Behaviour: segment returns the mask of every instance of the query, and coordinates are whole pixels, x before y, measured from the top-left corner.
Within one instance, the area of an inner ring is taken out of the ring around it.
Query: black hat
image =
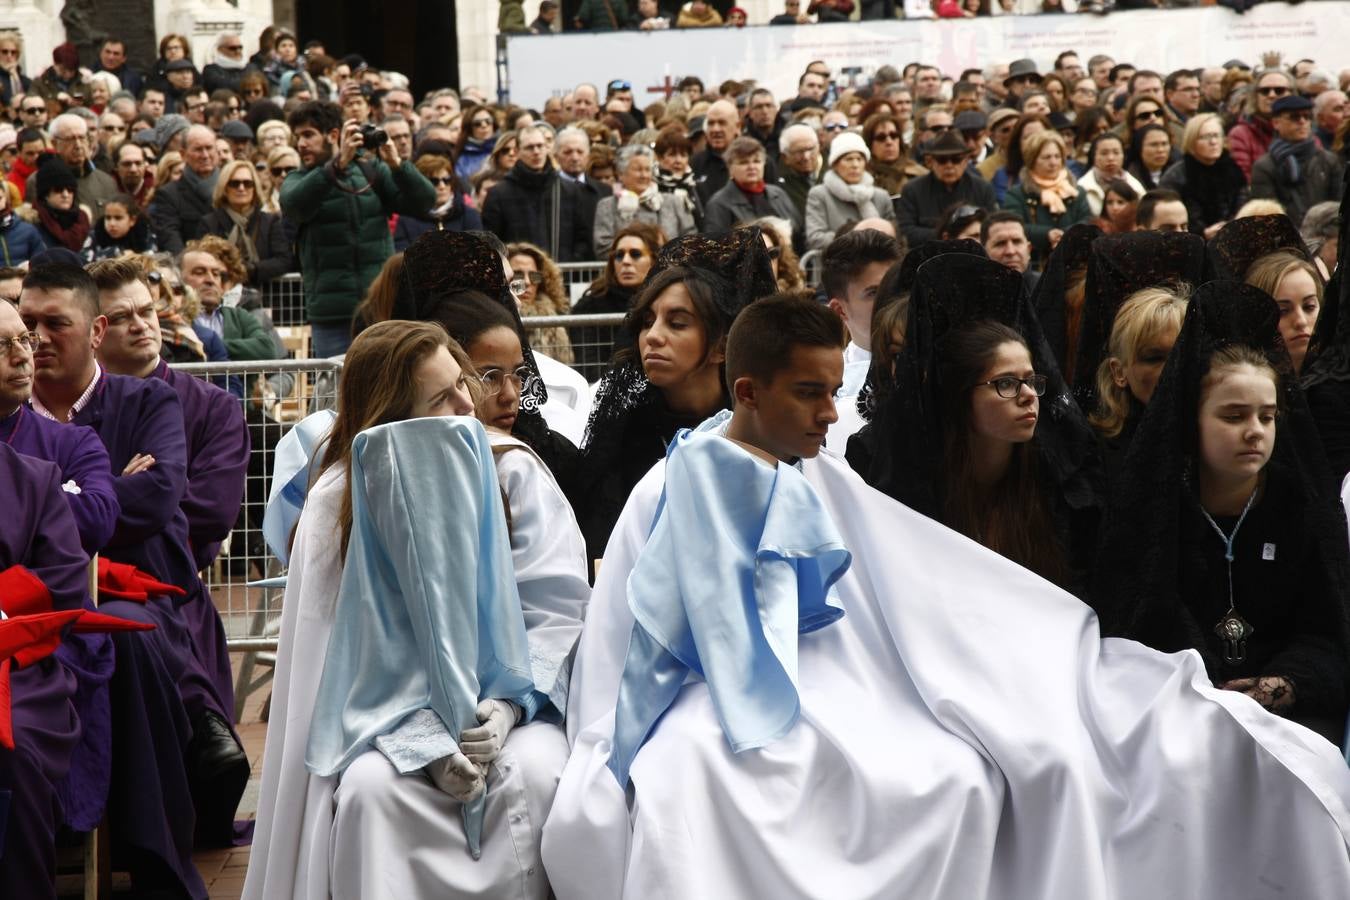
[[[181,58],[168,62],[165,66],[165,73],[170,72],[194,69],[193,63],[185,58]]]
[[[1042,76],[1038,73],[1036,64],[1033,60],[1024,58],[1014,61],[1009,67],[1008,75],[1004,81],[1005,87],[1018,78],[1027,77],[1037,83],[1043,81]]]
[[[1272,106],[1272,115],[1277,116],[1283,113],[1312,110],[1314,105],[1312,101],[1302,95],[1291,94],[1278,98]]]
[[[254,138],[253,130],[244,122],[239,120],[230,120],[225,123],[220,130],[220,135],[228,140],[241,141],[252,141]]]
[[[1058,131],[1073,130],[1073,124],[1064,113],[1057,111],[1052,111],[1049,116],[1048,122],[1053,130]]]
[[[962,138],[952,131],[945,131],[937,137],[927,142],[922,151],[924,155],[937,157],[966,156],[970,152]]]
[[[988,119],[984,113],[974,110],[967,110],[958,114],[953,121],[953,127],[959,131],[982,131],[987,125]]]
[[[45,202],[46,198],[52,191],[64,187],[76,192],[78,185],[78,180],[76,175],[65,162],[55,155],[44,155],[40,160],[40,164],[36,175],[35,184],[37,194],[36,199],[41,202]]]

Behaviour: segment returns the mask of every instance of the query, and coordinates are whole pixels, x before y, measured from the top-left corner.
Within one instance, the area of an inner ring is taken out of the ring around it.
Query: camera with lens
[[[374,151],[385,144],[389,141],[389,137],[386,131],[379,127],[371,124],[365,124],[360,127],[359,132],[362,139],[362,146],[370,151]]]

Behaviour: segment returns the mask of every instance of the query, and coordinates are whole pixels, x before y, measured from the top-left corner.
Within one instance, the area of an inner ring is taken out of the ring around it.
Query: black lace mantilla
[[[1208,280],[1244,281],[1248,270],[1255,261],[1268,254],[1281,250],[1286,250],[1307,259],[1311,257],[1296,227],[1285,214],[1237,218],[1223,227],[1209,243],[1207,250],[1208,260]]]
[[[1080,223],[1068,229],[1050,256],[1032,297],[1032,303],[1048,343],[1063,372],[1071,369],[1067,355],[1071,343],[1065,306],[1065,299],[1070,273],[1087,269],[1094,242],[1104,234],[1100,228],[1090,223]]]
[[[1089,257],[1085,298],[1075,369],[1074,394],[1083,410],[1094,410],[1098,404],[1095,375],[1102,360],[1106,357],[1111,330],[1120,307],[1134,292],[1151,287],[1195,286],[1203,280],[1205,265],[1205,245],[1201,237],[1187,233],[1135,232],[1115,235],[1104,235],[1092,242]]]
[[[501,258],[493,248],[477,237],[459,232],[432,230],[421,235],[404,253],[403,278],[394,310],[395,317],[419,320],[428,320],[436,303],[447,294],[464,290],[475,290],[498,302],[509,311],[515,323],[526,366],[535,374],[521,397],[521,410],[528,414],[538,414],[547,400],[547,393],[514,297],[510,291]]]

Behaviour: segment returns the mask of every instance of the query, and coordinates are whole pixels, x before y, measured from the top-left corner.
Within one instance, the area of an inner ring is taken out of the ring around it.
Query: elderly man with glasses
[[[1294,224],[1301,223],[1308,209],[1321,202],[1341,199],[1343,183],[1343,164],[1337,155],[1319,146],[1312,134],[1313,102],[1302,96],[1290,95],[1276,100],[1272,106],[1272,121],[1276,135],[1267,153],[1254,164],[1251,177],[1251,197],[1255,199],[1265,198],[1278,200]]]
[[[936,226],[945,211],[956,204],[967,204],[992,211],[997,207],[994,188],[966,163],[971,153],[962,138],[949,129],[932,140],[924,150],[924,164],[930,173],[907,182],[895,204],[898,222],[909,246],[915,247],[936,237]]]
[[[81,116],[69,113],[58,116],[51,124],[52,143],[57,154],[77,176],[77,202],[92,211],[96,218],[101,212],[104,204],[119,192],[117,184],[111,175],[97,169],[92,162],[93,148],[88,125]],[[34,191],[37,176],[36,172],[29,177],[25,187],[25,196],[35,196]]]

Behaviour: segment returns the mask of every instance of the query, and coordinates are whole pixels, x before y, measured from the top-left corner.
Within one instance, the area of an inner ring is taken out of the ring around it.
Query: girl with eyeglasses
[[[455,150],[455,174],[466,184],[489,160],[498,138],[495,114],[490,107],[483,105],[472,105],[462,113],[462,127]]]
[[[435,202],[431,209],[420,215],[400,215],[394,231],[394,245],[396,253],[404,251],[421,235],[432,230],[459,231],[475,231],[483,228],[479,212],[468,203],[468,199],[460,184],[450,160],[444,156],[428,154],[418,158],[414,164],[417,169],[435,187]]]
[[[910,296],[904,343],[895,360],[895,384],[870,424],[871,441],[889,452],[872,454],[865,480],[897,499],[1062,587],[1081,586],[1093,551],[1099,503],[1094,436],[1072,398],[1050,353],[1017,272],[981,256],[951,251],[920,264]]]
[[[261,289],[274,279],[295,269],[297,264],[292,249],[292,243],[280,216],[263,210],[263,196],[253,164],[246,160],[234,160],[223,165],[217,178],[213,196],[214,210],[201,220],[202,235],[216,235],[226,239],[238,250],[247,272],[246,285]]]

